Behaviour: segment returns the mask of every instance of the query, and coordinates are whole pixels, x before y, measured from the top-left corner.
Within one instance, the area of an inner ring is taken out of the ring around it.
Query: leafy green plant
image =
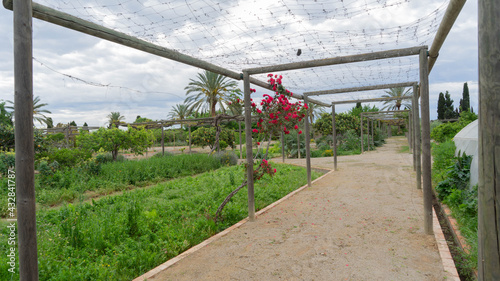
[[[7,175],[9,167],[15,167],[15,153],[13,152],[0,152],[0,175]]]
[[[207,146],[212,150],[215,143],[216,139],[215,140],[216,134],[216,127],[211,127],[207,128],[205,127],[201,127],[192,133],[192,144],[203,147]],[[235,140],[234,133],[230,130],[221,127],[221,132],[219,138],[219,143],[220,149],[224,150],[229,146],[234,149],[235,145]]]
[[[209,218],[215,213],[216,206],[232,188],[231,176],[234,182],[241,182],[244,177],[239,166],[231,166],[194,177],[186,177],[166,182],[150,188],[133,191],[80,204],[68,204],[57,209],[37,211],[37,238],[40,256],[39,263],[39,275],[41,280],[130,280],[138,276],[239,221],[247,216],[247,197],[245,193],[237,194],[222,212],[224,220],[217,224]],[[275,164],[279,170],[272,179],[265,177],[255,183],[255,196],[256,210],[261,209],[306,183],[306,172],[304,168],[279,164]],[[1,255],[0,260],[0,280],[18,280],[18,275],[11,276],[8,270],[7,255]],[[0,249],[5,252],[9,233],[3,222],[0,228]],[[313,172],[312,177],[317,178],[318,174]]]

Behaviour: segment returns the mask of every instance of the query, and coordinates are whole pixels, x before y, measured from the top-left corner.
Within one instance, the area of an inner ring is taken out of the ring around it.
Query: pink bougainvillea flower
[[[298,133],[298,134],[302,134],[302,133],[301,129]]]
[[[274,169],[274,173],[276,173],[276,169]]]
[[[253,129],[252,132],[256,133],[260,132],[256,129]]]
[[[294,128],[297,129],[298,129],[298,125],[295,125]]]
[[[260,142],[257,142],[257,145],[260,145]]]

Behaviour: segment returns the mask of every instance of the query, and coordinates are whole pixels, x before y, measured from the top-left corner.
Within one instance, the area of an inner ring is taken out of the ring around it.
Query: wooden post
[[[367,116],[366,120],[367,130],[367,140],[368,144],[367,151],[370,151],[370,125],[369,120],[370,120]]]
[[[242,138],[241,125],[241,121],[238,121],[239,133],[239,141],[240,155],[240,159],[242,159]]]
[[[408,116],[407,127],[408,135],[409,153],[413,152],[412,151],[413,144],[412,141],[413,140],[412,135],[412,112],[410,111]]]
[[[282,163],[285,163],[285,152],[284,147],[285,145],[284,134],[283,130],[281,130],[281,134],[280,138],[282,151]]]
[[[164,144],[164,128],[162,124],[162,136],[161,140],[162,150],[162,155],[166,154],[165,153]]]
[[[299,135],[297,131],[297,145],[298,159],[300,159],[300,133]]]
[[[413,87],[413,93],[414,93],[413,97],[414,119],[415,142],[414,149],[415,154],[416,182],[417,189],[422,189],[421,166],[421,131],[420,126],[419,103],[419,94],[418,96],[419,90],[416,84]]]
[[[191,155],[191,125],[188,125],[189,139],[189,152]]]
[[[371,142],[374,143],[374,121],[372,118],[371,123]]]
[[[361,122],[361,126],[360,124],[361,128],[360,128],[361,130],[361,155],[364,151],[364,147],[363,132],[364,131],[363,128],[363,113],[361,113],[360,116]]]
[[[424,227],[425,233],[430,235],[433,234],[432,219],[432,196],[431,173],[431,164],[430,141],[430,121],[429,98],[428,67],[428,56],[427,47],[423,47],[420,52],[420,79],[421,105],[422,127],[422,166],[423,186],[424,208]]]
[[[251,115],[250,87],[249,74],[245,71],[243,71],[244,87],[244,92],[245,122],[246,144],[247,171],[247,178],[248,200],[248,205],[249,221],[255,221],[255,206],[254,191],[253,168],[253,163],[252,140]]]
[[[307,185],[310,187],[312,185],[311,180],[311,170],[310,149],[310,139],[309,110],[306,110],[305,123],[305,134],[306,154],[306,159],[307,179]],[[308,100],[308,96],[304,94],[304,104],[307,104]]]
[[[500,4],[498,0],[479,0],[479,20],[478,24],[479,34],[479,140],[479,163],[478,209],[478,248],[478,260],[479,280],[500,280],[500,148],[500,55],[500,49],[498,43],[500,39],[500,27],[497,22],[500,15]]]
[[[337,171],[337,144],[336,125],[336,121],[335,104],[332,104],[332,131],[333,145],[333,149],[334,167],[334,171]]]
[[[15,93],[14,101],[15,113],[15,166],[17,221],[20,280],[39,280],[38,271],[37,242],[34,173],[34,141],[33,118],[33,82],[32,59],[32,0],[20,0],[13,3],[14,15],[14,73],[15,77],[14,81]]]

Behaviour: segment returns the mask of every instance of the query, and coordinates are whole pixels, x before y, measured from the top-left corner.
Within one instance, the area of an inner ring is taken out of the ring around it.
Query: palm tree
[[[109,118],[108,124],[109,122],[109,127],[107,128],[111,128],[113,124],[114,125],[117,127],[119,126],[117,125],[124,122],[121,121],[125,119],[125,117],[123,116],[121,116],[119,112],[110,112],[112,113],[107,116],[108,120]]]
[[[33,99],[33,122],[34,124],[37,120],[40,124],[44,125],[44,124],[48,126],[51,122],[48,118],[48,117],[44,115],[44,113],[51,114],[51,112],[47,110],[42,108],[48,105],[47,103],[38,103],[40,102],[40,98],[41,97],[37,96]],[[7,100],[7,102],[13,105],[9,106],[4,107],[12,110],[12,116],[14,116],[14,103],[11,101]]]
[[[228,101],[229,94],[238,84],[234,81],[230,81],[227,77],[205,70],[205,73],[198,73],[197,80],[191,79],[187,87],[185,87],[187,97],[184,104],[188,105],[190,111],[197,111],[204,108],[209,108],[212,117],[216,116],[216,106],[218,104],[223,112],[225,112],[225,106]]]
[[[382,110],[400,110],[401,106],[403,106],[407,109],[411,108],[411,104],[410,99],[397,99],[395,100],[385,101]],[[405,87],[395,87],[397,88],[392,88],[388,91],[386,91],[384,95],[381,97],[392,97],[396,98],[401,97],[408,97],[412,96],[413,92],[410,92],[410,88],[406,89]]]
[[[184,104],[176,104],[171,110],[169,114],[168,113],[168,117],[177,120],[182,120],[189,116],[190,112],[188,105]]]

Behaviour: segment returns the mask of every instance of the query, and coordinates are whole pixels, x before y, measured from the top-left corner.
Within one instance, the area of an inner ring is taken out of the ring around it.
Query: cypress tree
[[[445,102],[444,119],[448,119],[455,118],[457,114],[455,112],[453,104],[453,100],[452,100],[450,95],[448,91],[446,91],[445,96]]]
[[[444,118],[445,110],[445,98],[443,93],[441,92],[440,92],[438,100],[438,106],[437,111],[438,115],[437,116],[438,120],[446,119]]]
[[[470,111],[470,99],[468,86],[467,82],[465,82],[463,87],[462,100],[462,101],[460,105],[460,110],[463,111]]]

